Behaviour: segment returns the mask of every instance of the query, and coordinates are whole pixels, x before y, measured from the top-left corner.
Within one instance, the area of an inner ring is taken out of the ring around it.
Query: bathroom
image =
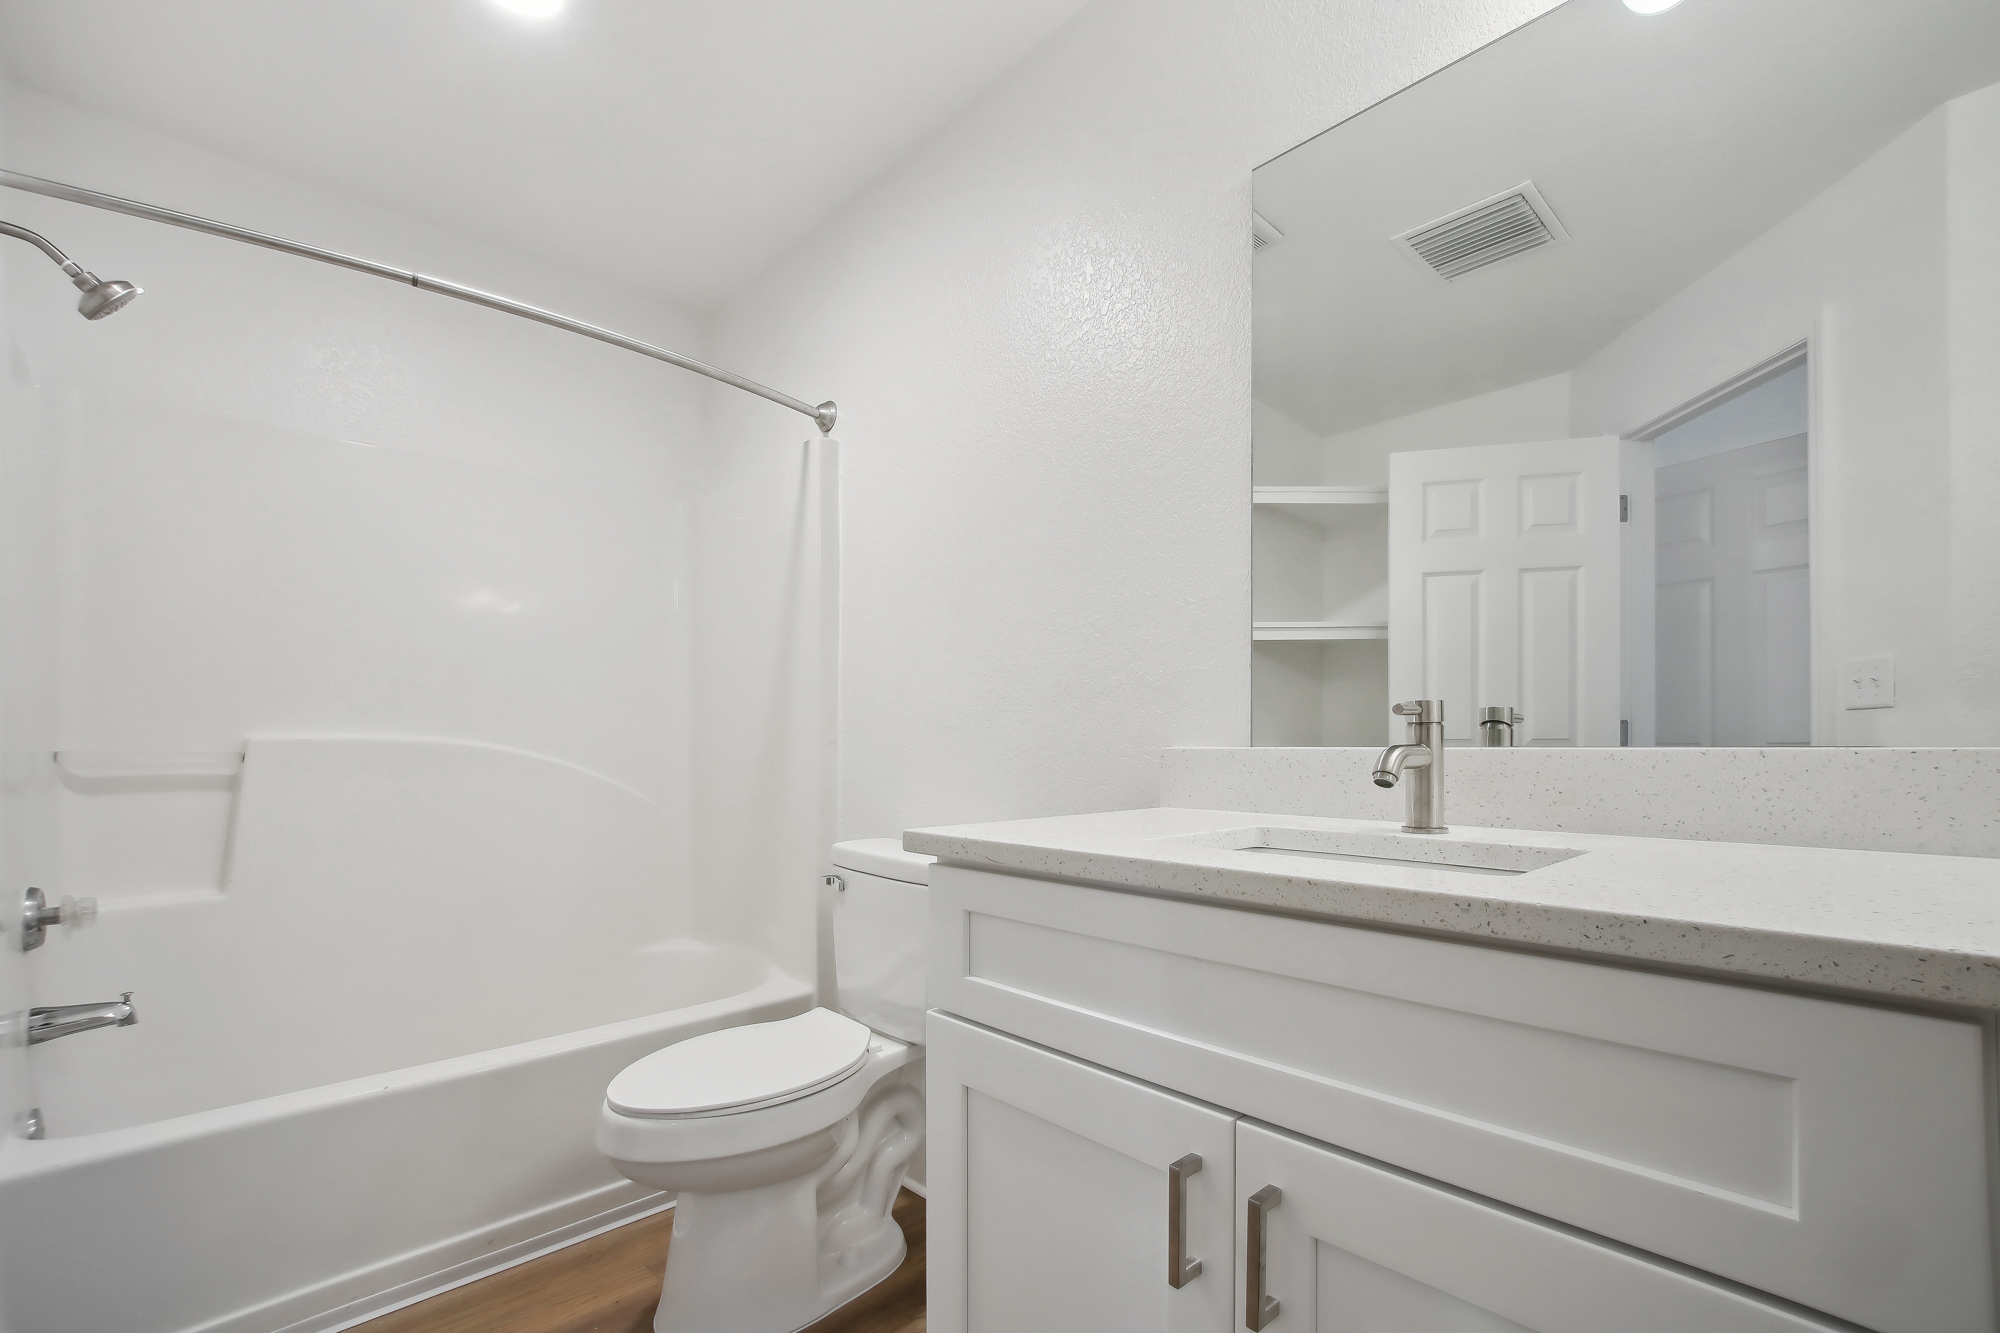
[[[1136,1329],[1994,1331],[2000,1144],[2000,18],[1988,0],[1176,0],[697,7],[632,0],[354,0],[341,6],[0,0],[0,773],[0,1095],[0,1333],[229,1333]]]

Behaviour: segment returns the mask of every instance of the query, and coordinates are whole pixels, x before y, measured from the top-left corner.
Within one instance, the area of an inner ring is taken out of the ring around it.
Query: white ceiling
[[[0,43],[12,78],[63,99],[140,122],[230,156],[583,271],[621,278],[672,302],[701,310],[726,298],[943,123],[1084,5],[1082,0],[573,0],[554,20],[528,21],[481,0],[0,0]]]
[[[1567,370],[1791,212],[1946,99],[2000,80],[2000,5],[1988,0],[1688,0],[1659,17],[1638,17],[1617,0],[1576,0],[1256,171],[1256,208],[1286,235],[1256,256],[1255,396],[1320,433],[1331,434]],[[1388,238],[1532,178],[1573,238],[1445,283],[1421,269]]]

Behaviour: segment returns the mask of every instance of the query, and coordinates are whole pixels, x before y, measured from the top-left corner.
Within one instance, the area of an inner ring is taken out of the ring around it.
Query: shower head
[[[143,293],[143,289],[122,280],[102,280],[84,271],[74,279],[83,293],[78,305],[79,312],[88,320],[99,320],[119,311]]]
[[[103,280],[78,265],[52,243],[32,230],[0,221],[0,234],[14,237],[32,243],[57,264],[83,294],[78,305],[79,313],[89,320],[96,321],[117,312],[142,294],[142,289],[124,280]]]

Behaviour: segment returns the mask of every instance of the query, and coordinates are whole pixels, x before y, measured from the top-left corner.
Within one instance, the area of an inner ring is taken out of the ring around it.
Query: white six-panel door
[[[1389,684],[1394,699],[1443,698],[1448,743],[1474,742],[1478,709],[1488,706],[1516,707],[1526,718],[1516,731],[1516,745],[1605,746],[1620,744],[1620,441],[1609,437],[1397,453],[1390,456]]]
[[[1224,1333],[1231,1329],[1234,1116],[1071,1058],[933,1012],[928,1019],[929,1171],[928,1325],[934,1333]],[[1177,1253],[1200,1263],[1177,1287],[1170,1280],[1170,1167],[1191,1155],[1201,1162],[1178,1186],[1185,1232]]]

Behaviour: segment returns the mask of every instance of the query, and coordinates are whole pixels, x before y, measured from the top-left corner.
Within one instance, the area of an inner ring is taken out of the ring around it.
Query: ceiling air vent
[[[1252,248],[1254,252],[1283,239],[1283,233],[1260,214],[1253,210],[1252,217]]]
[[[1513,255],[1570,239],[1532,182],[1525,183],[1391,238],[1394,242],[1441,279],[1452,280]]]

